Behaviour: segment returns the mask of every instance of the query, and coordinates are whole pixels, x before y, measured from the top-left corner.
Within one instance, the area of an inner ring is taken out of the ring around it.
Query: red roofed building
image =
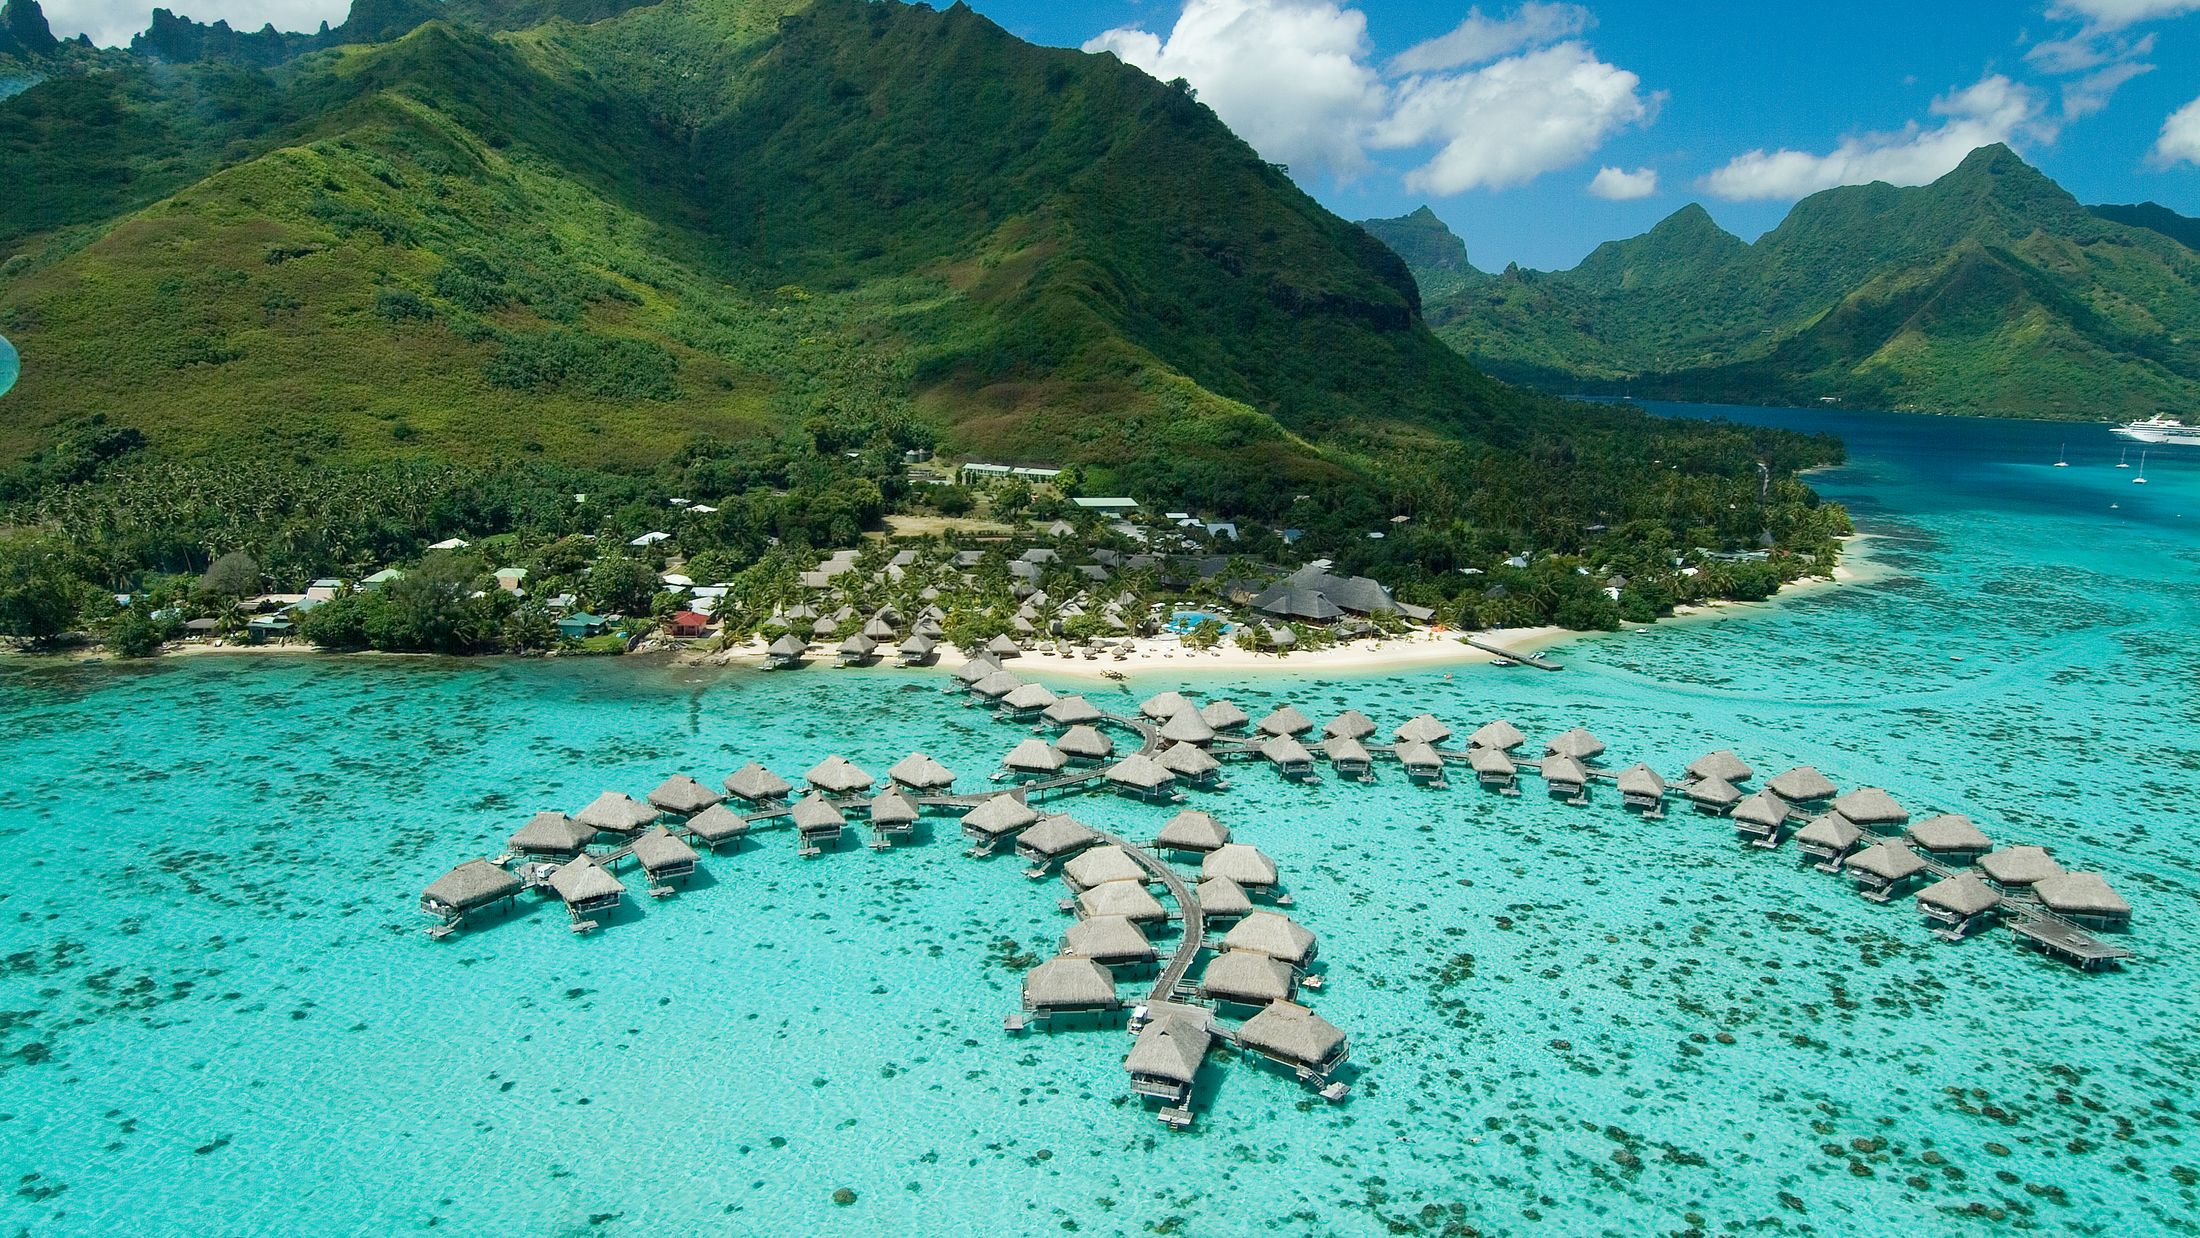
[[[693,611],[683,611],[674,615],[671,620],[673,635],[677,637],[686,638],[705,636],[713,623],[709,617]]]

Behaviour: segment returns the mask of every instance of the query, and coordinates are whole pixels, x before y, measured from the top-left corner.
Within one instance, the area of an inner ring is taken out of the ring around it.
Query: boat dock
[[[1539,655],[1510,650],[1473,635],[1461,636],[1463,643],[1498,657],[1503,661],[1531,667],[1535,669],[1551,672],[1562,671],[1563,666]]]

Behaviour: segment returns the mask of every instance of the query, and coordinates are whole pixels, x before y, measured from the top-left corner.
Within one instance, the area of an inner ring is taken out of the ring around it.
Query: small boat
[[[2126,448],[2120,453],[2119,462],[2116,467],[2119,469],[2128,469],[2132,466],[2128,463],[2128,448]]]
[[[2059,456],[2057,461],[2053,467],[2060,468],[2065,468],[2069,467],[2067,460],[2067,446],[2065,442],[2059,450]]]
[[[2132,484],[2141,485],[2147,484],[2147,479],[2144,474],[2147,452],[2143,450],[2142,457],[2137,474],[2132,480]]]

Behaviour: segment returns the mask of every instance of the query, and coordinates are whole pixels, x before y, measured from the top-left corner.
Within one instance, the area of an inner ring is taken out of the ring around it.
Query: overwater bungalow
[[[1105,781],[1120,792],[1151,800],[1164,801],[1177,798],[1173,789],[1175,776],[1153,759],[1143,754],[1133,754],[1106,770]]]
[[[1228,843],[1206,854],[1202,860],[1200,874],[1202,879],[1226,877],[1251,892],[1272,891],[1280,882],[1279,872],[1273,860],[1256,847],[1241,843]]]
[[[569,910],[575,932],[585,932],[597,926],[586,917],[614,910],[622,901],[624,886],[592,858],[583,854],[557,868],[550,876],[548,884]]]
[[[898,652],[902,665],[911,667],[927,665],[937,659],[938,641],[934,636],[919,630],[900,643]]]
[[[1055,726],[1064,728],[1087,727],[1101,720],[1105,715],[1082,695],[1071,695],[1059,698],[1043,711],[1044,720]]]
[[[693,816],[721,802],[725,798],[686,774],[677,774],[668,778],[647,796],[648,803],[662,812],[684,818]]]
[[[1343,739],[1363,741],[1378,730],[1376,724],[1364,714],[1354,709],[1347,709],[1323,725],[1322,732],[1325,739]]]
[[[470,913],[502,902],[511,903],[524,887],[524,882],[516,875],[485,859],[474,859],[458,865],[426,887],[421,899],[421,911],[441,920],[446,928],[457,928]]]
[[[1178,813],[1162,828],[1154,842],[1155,848],[1176,851],[1206,853],[1214,851],[1230,842],[1229,829],[1211,815],[1202,811],[1186,810]]]
[[[1763,848],[1777,847],[1783,838],[1782,832],[1791,814],[1790,806],[1779,796],[1768,789],[1757,792],[1736,804],[1729,815],[1741,840]]]
[[[1173,743],[1155,755],[1157,763],[1181,780],[1196,786],[1211,787],[1215,785],[1222,768],[1220,762],[1203,748],[1189,743]]]
[[[1249,913],[1223,937],[1224,949],[1254,952],[1281,961],[1300,971],[1305,971],[1319,952],[1315,934],[1283,914],[1264,910],[1256,910]]]
[[[1728,780],[1715,776],[1689,780],[1681,786],[1681,794],[1687,798],[1699,813],[1712,816],[1722,815],[1736,806],[1743,798],[1741,790]]]
[[[1274,1001],[1291,999],[1297,993],[1297,974],[1289,964],[1265,955],[1249,951],[1229,950],[1208,961],[1199,984],[1200,995],[1214,1001],[1252,1007],[1264,1007]]]
[[[1216,732],[1202,718],[1196,709],[1188,707],[1172,717],[1162,726],[1160,734],[1163,739],[1171,743],[1203,746],[1216,740]]]
[[[1034,683],[1024,683],[1001,698],[1004,713],[1016,720],[1029,720],[1037,718],[1045,709],[1056,703],[1058,698],[1051,690],[1042,685]]]
[[[1478,728],[1469,736],[1470,748],[1480,748],[1506,752],[1516,749],[1526,742],[1526,735],[1507,719],[1497,719]]]
[[[2046,877],[2034,883],[2031,889],[2041,904],[2050,911],[2073,923],[2086,927],[2109,929],[2128,928],[2132,912],[2130,904],[2114,891],[2100,875],[2089,872],[2066,872]]]
[[[879,644],[875,639],[858,632],[847,637],[840,642],[837,651],[838,662],[843,668],[867,665],[876,659]]]
[[[1260,745],[1260,753],[1285,779],[1300,780],[1313,776],[1315,770],[1313,754],[1295,738],[1287,736],[1271,736]]]
[[[1203,722],[1215,732],[1227,732],[1242,729],[1250,725],[1251,717],[1231,700],[1216,700],[1199,709],[1199,715]]]
[[[1589,779],[1587,770],[1578,759],[1569,755],[1555,753],[1540,759],[1539,770],[1550,798],[1563,800],[1577,806],[1587,803],[1586,789]]]
[[[951,788],[957,776],[935,759],[922,752],[913,752],[887,770],[889,780],[898,786],[920,794],[931,792],[945,792]]]
[[[651,882],[652,893],[667,889],[670,881],[684,881],[694,873],[700,858],[695,849],[660,825],[637,836],[632,845],[632,854]]]
[[[1144,716],[1157,723],[1165,723],[1187,710],[1197,710],[1190,701],[1176,691],[1164,691],[1141,702],[1139,709]]]
[[[987,798],[963,816],[960,823],[962,832],[983,850],[992,850],[1008,837],[1038,821],[1041,815],[1013,793],[1003,793]]]
[[[886,849],[894,836],[907,836],[912,833],[920,817],[920,808],[907,789],[899,784],[890,788],[870,801],[867,814],[874,836],[873,849]]]
[[[1441,786],[1444,782],[1444,770],[1441,758],[1436,749],[1428,742],[1415,740],[1398,744],[1394,754],[1412,781]]]
[[[1123,1003],[1116,993],[1115,978],[1108,968],[1089,958],[1073,956],[1058,956],[1041,963],[1027,974],[1023,983],[1022,1002],[1024,1011],[1042,1016],[1119,1010]]]
[[[1142,881],[1132,880],[1108,881],[1077,894],[1075,906],[1078,915],[1083,918],[1114,916],[1124,918],[1138,924],[1159,923],[1168,920],[1168,911],[1147,889]]]
[[[1861,843],[1864,833],[1861,828],[1837,811],[1830,811],[1813,819],[1795,833],[1794,837],[1806,860],[1813,861],[1822,872],[1833,873],[1839,871],[1845,858]]]
[[[968,689],[988,676],[1002,670],[998,661],[981,653],[967,659],[950,674],[959,683]]]
[[[1837,793],[1837,787],[1813,766],[1805,765],[1790,769],[1775,777],[1766,784],[1766,788],[1788,804],[1799,805],[1830,801]]]
[[[1367,781],[1372,777],[1373,755],[1360,739],[1347,736],[1332,736],[1322,741],[1321,752],[1339,777],[1355,781]],[[1276,737],[1277,741],[1288,737]]]
[[[1115,749],[1114,741],[1105,733],[1090,725],[1080,724],[1071,726],[1052,745],[1069,760],[1087,763],[1095,763],[1106,760],[1113,756]]]
[[[1917,906],[1928,922],[1938,925],[1936,934],[1950,941],[1958,940],[1988,926],[2000,915],[2003,897],[1974,872],[1966,872],[1932,883],[1917,894]]]
[[[1912,844],[1943,863],[1968,864],[1992,850],[1991,840],[1966,816],[1959,814],[1939,814],[1911,825],[1905,834]]]
[[[1064,934],[1060,954],[1089,958],[1111,968],[1137,967],[1156,963],[1158,953],[1138,925],[1125,918],[1117,916],[1099,916],[1074,922]]]
[[[658,810],[623,793],[607,791],[573,817],[575,821],[600,833],[630,836],[655,823],[659,815]]]
[[[1884,833],[1898,830],[1909,822],[1910,814],[1885,790],[1875,787],[1862,787],[1837,797],[1832,802],[1832,809],[1860,827]]]
[[[1689,780],[1722,780],[1730,784],[1737,785],[1748,782],[1754,775],[1750,766],[1730,750],[1720,749],[1706,754],[1690,764],[1684,773]]]
[[[1110,844],[1088,849],[1063,866],[1063,880],[1074,893],[1115,881],[1147,881],[1149,876],[1147,870],[1122,847]]]
[[[1262,735],[1280,735],[1299,736],[1313,729],[1315,724],[1295,707],[1285,703],[1257,722],[1255,729]]]
[[[728,792],[735,797],[759,808],[771,806],[785,799],[793,789],[789,783],[758,763],[751,762],[727,777],[724,784]]]
[[[1214,1038],[1202,1011],[1201,1017],[1162,1017],[1151,1020],[1141,1029],[1124,1062],[1134,1095],[1159,1099],[1165,1104],[1164,1116],[1174,1124],[1189,1123],[1190,1115],[1185,1108],[1189,1103],[1199,1067]]]
[[[1003,699],[1018,688],[1024,685],[1024,680],[1012,673],[1004,670],[996,670],[975,681],[970,687],[971,692],[984,699],[998,701]]]
[[[536,814],[508,840],[507,847],[513,854],[522,856],[568,858],[578,854],[595,837],[596,829],[580,823],[563,813],[545,811]]]
[[[766,667],[773,669],[790,669],[799,665],[808,649],[808,644],[799,636],[791,632],[779,636],[766,650]]]
[[[690,837],[702,843],[715,853],[718,847],[728,842],[737,843],[750,830],[750,822],[744,817],[722,803],[704,810],[688,820],[685,827]]]
[[[1068,762],[1067,754],[1037,737],[1027,737],[1019,742],[1003,760],[1003,768],[1017,774],[1044,778],[1060,772]]]
[[[1887,902],[1906,884],[1929,872],[1926,862],[1900,840],[1888,839],[1855,852],[1847,858],[1845,867],[1855,878],[1858,892],[1871,901]]]
[[[1431,714],[1424,713],[1414,717],[1398,727],[1394,733],[1395,741],[1401,745],[1417,743],[1433,747],[1442,743],[1452,735],[1451,729]]]
[[[806,773],[805,780],[815,791],[828,795],[855,795],[867,790],[875,784],[872,776],[838,754],[830,756]]]
[[[1211,924],[1243,917],[1255,908],[1251,897],[1243,887],[1229,878],[1218,876],[1199,881],[1195,894],[1207,921]]]
[[[1516,763],[1506,750],[1496,747],[1470,747],[1467,763],[1482,787],[1508,795],[1518,795]]]
[[[984,644],[984,652],[998,658],[1006,659],[1020,656],[1022,651],[1017,643],[1004,635],[996,635]]]
[[[1666,785],[1662,777],[1646,764],[1639,763],[1621,772],[1616,778],[1616,786],[1621,795],[1623,807],[1638,810],[1648,817],[1662,817]]]
[[[2005,893],[2026,892],[2040,881],[2063,874],[2065,870],[2054,860],[2046,849],[2038,846],[2013,846],[1991,851],[1978,859],[1977,867],[1989,881]]]
[[[841,810],[821,795],[814,792],[793,803],[791,814],[798,833],[798,853],[806,857],[837,845],[844,833],[845,818]]]
[[[1600,739],[1586,729],[1577,727],[1556,736],[1546,744],[1546,754],[1569,757],[1578,762],[1586,763],[1605,753],[1606,747]]]
[[[1100,841],[1097,832],[1066,814],[1053,814],[1045,817],[1019,834],[1016,843],[1016,854],[1040,867],[1063,860]]]
[[[1246,1022],[1234,1037],[1241,1050],[1258,1055],[1290,1068],[1304,1082],[1325,1080],[1347,1061],[1349,1052],[1345,1034],[1308,1008],[1286,1001],[1274,1002]]]

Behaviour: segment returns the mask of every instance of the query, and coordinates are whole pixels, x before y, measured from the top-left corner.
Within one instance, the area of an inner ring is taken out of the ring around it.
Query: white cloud
[[[1600,169],[1588,186],[1588,192],[1593,196],[1614,201],[1626,201],[1650,197],[1658,191],[1658,175],[1655,169],[1645,167],[1629,172],[1615,166],[1607,166]]]
[[[2062,119],[2077,120],[2104,110],[2115,92],[2125,83],[2154,69],[2152,64],[2126,62],[2110,65],[2064,85],[2062,92]]]
[[[1787,149],[1769,152],[1760,149],[1738,157],[1703,179],[1702,187],[1713,195],[1731,200],[1792,200],[1829,187],[1880,180],[1900,185],[1922,185],[1952,170],[1972,150],[1988,144],[2032,138],[2051,142],[2056,132],[2037,91],[1997,74],[1933,101],[1930,112],[1942,120],[1930,126],[1913,121],[1898,132],[1847,137],[1832,151],[1822,155]]]
[[[313,32],[324,20],[334,25],[345,21],[350,0],[182,0],[48,0],[42,7],[55,34],[66,39],[85,32],[100,46],[126,46],[132,36],[143,31],[150,23],[151,10],[157,2],[180,14],[208,24],[220,18],[237,30],[252,31],[271,23],[283,31]]]
[[[1391,67],[1394,72],[1416,73],[1480,64],[1532,47],[1542,46],[1578,35],[1595,23],[1588,9],[1572,4],[1538,3],[1531,0],[1509,17],[1494,19],[1485,17],[1479,8],[1470,8],[1467,17],[1450,32],[1407,49],[1393,60]]]
[[[2200,0],[2057,0],[2047,9],[2050,17],[2083,20],[2100,29],[2117,30],[2137,23],[2167,19],[2200,10]]]
[[[2196,98],[2170,116],[2164,123],[2152,153],[2153,158],[2159,165],[2167,167],[2182,163],[2200,166],[2200,98]]]
[[[1644,93],[1637,75],[1602,61],[1583,43],[1567,38],[1590,24],[1587,12],[1571,5],[1532,2],[1496,20],[1473,10],[1459,27],[1400,56],[1387,71],[1375,65],[1364,13],[1341,0],[1189,0],[1166,36],[1132,26],[1110,30],[1084,44],[1087,52],[1112,52],[1161,80],[1186,78],[1222,119],[1269,159],[1346,178],[1370,169],[1369,149],[1429,153],[1405,178],[1407,187],[1440,195],[1516,185],[1590,157],[1614,132],[1652,119],[1662,96]]]

